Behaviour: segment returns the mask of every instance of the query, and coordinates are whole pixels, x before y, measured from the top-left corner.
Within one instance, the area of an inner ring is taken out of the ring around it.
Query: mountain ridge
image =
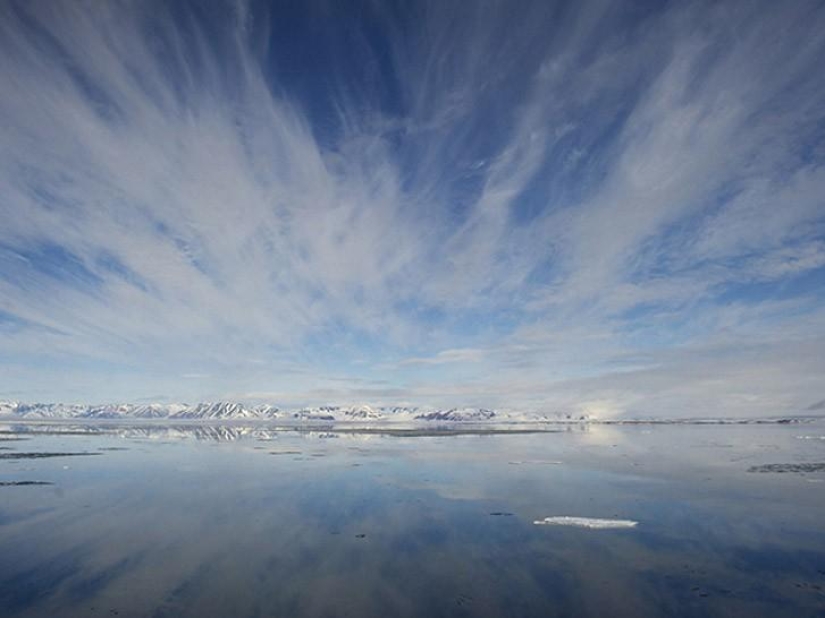
[[[269,404],[248,405],[235,401],[200,402],[196,403],[100,404],[28,403],[13,401],[0,401],[0,419],[45,420],[75,419],[80,420],[152,419],[157,420],[204,420],[215,421],[238,420],[282,420],[332,422],[355,421],[361,422],[376,421],[417,421],[460,422],[569,420],[574,421],[586,421],[589,417],[581,416],[574,419],[570,416],[528,413],[503,412],[485,408],[467,407],[440,408],[411,406],[329,405],[288,409]]]
[[[0,400],[0,422],[64,420],[89,421],[101,420],[170,421],[202,421],[209,422],[240,421],[274,421],[294,423],[340,423],[365,424],[389,422],[435,424],[472,423],[490,424],[547,423],[569,424],[578,423],[613,424],[731,424],[798,423],[824,418],[809,411],[768,417],[602,417],[578,413],[501,410],[477,407],[388,406],[354,405],[330,405],[283,408],[270,403],[250,405],[235,401],[221,401],[188,403],[121,403],[99,404],[57,403],[30,403]]]

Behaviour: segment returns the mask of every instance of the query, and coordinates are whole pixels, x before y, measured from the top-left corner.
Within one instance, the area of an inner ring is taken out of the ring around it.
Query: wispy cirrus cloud
[[[424,3],[413,6],[365,3],[354,13],[324,2],[293,10],[256,3],[5,3],[0,10],[0,115],[0,339],[4,389],[38,398],[135,399],[160,391],[175,399],[277,394],[284,402],[336,399],[583,409],[592,404],[615,413],[688,413],[693,408],[715,404],[738,414],[803,408],[822,398],[814,379],[825,367],[810,345],[825,335],[823,328],[825,82],[816,67],[825,53],[825,12],[814,3],[689,3],[651,8],[621,3]]]
[[[406,358],[399,362],[400,365],[437,365],[455,363],[470,363],[477,362],[484,357],[484,351],[479,349],[465,348],[463,349],[456,349],[442,350],[433,356],[416,358]]]

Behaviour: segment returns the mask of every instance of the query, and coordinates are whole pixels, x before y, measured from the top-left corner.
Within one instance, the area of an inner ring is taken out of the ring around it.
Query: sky
[[[228,400],[289,406],[332,404],[470,406],[614,416],[758,416],[825,411],[825,6],[820,2],[433,1],[293,2],[0,1],[0,399],[102,403]]]

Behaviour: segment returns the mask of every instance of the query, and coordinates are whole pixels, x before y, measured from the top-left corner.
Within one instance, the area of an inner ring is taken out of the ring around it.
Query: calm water
[[[4,616],[488,616],[825,616],[825,471],[749,472],[760,464],[825,463],[825,424],[786,425],[589,427],[543,434],[410,437],[220,428],[191,431],[108,428],[96,435],[47,433],[44,427],[30,427],[31,434],[0,426],[0,483],[35,481],[52,485],[0,485],[0,614]],[[637,520],[635,529],[603,530],[533,525],[533,520],[559,515]],[[94,455],[18,458],[24,453],[98,453]]]

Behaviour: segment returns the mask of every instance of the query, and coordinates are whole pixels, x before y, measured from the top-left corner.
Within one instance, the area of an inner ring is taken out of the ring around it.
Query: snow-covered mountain
[[[374,407],[367,405],[306,407],[294,410],[284,410],[269,404],[250,406],[237,402],[210,402],[191,404],[172,403],[84,405],[80,404],[0,402],[0,419],[10,420],[15,419],[44,420],[53,419],[100,419],[104,420],[121,419],[154,419],[219,421],[236,420],[271,420],[278,419],[302,422],[358,422],[389,421],[414,422],[479,422],[494,421],[507,422],[544,419],[535,415],[519,415],[478,408],[451,408],[445,409],[393,406],[389,407]]]
[[[282,414],[277,407],[269,405],[249,407],[236,402],[216,402],[200,403],[192,405],[176,403],[82,405],[81,404],[43,403],[28,404],[17,402],[0,402],[0,418],[38,419],[159,419],[243,420],[268,419],[279,418]]]
[[[488,421],[496,418],[496,412],[487,409],[465,408],[453,408],[446,410],[436,410],[420,413],[415,416],[415,420],[436,421]]]
[[[386,423],[425,424],[451,424],[456,423],[498,425],[526,423],[574,424],[591,423],[612,425],[653,424],[778,424],[808,422],[816,417],[806,414],[760,418],[646,418],[618,417],[600,418],[578,413],[574,414],[562,412],[494,410],[474,407],[450,408],[357,405],[305,407],[297,409],[283,409],[271,404],[248,405],[238,402],[225,401],[190,404],[181,403],[103,404],[29,403],[13,401],[0,401],[0,422],[60,420],[92,421],[97,420],[200,421],[216,425],[226,421],[275,421],[296,424],[328,424],[348,423],[357,426]]]
[[[208,403],[199,403],[181,410],[175,413],[170,415],[170,418],[187,419],[220,420],[249,419],[256,419],[265,418],[257,408],[247,408],[242,404],[235,402],[210,402]]]

